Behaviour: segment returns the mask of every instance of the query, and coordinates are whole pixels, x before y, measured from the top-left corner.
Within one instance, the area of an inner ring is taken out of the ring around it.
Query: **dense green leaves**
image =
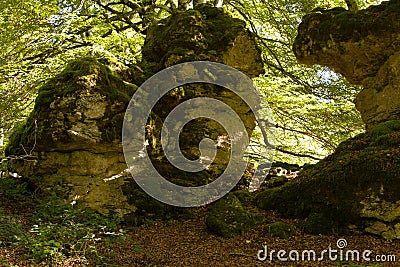
[[[20,1],[2,1],[0,4],[0,103],[0,127],[5,128],[10,128],[18,117],[22,116],[27,113],[19,113],[26,109],[33,97],[34,93],[34,89],[39,83],[39,76],[46,78],[48,72],[31,64],[26,64],[26,59],[37,53],[47,50],[52,44],[51,38],[53,30],[51,23],[51,16],[59,11],[56,1]]]
[[[292,51],[292,45],[297,33],[297,28],[303,15],[319,6],[329,7],[344,6],[344,2],[319,3],[312,1],[289,1],[285,0],[276,2],[260,1],[240,1],[230,2],[231,9],[240,16],[247,18],[248,24],[258,37],[266,66],[266,75],[255,80],[257,86],[266,97],[274,114],[277,125],[277,143],[278,153],[277,158],[301,163],[309,161],[310,157],[315,158],[320,158],[332,152],[338,143],[363,130],[363,126],[360,117],[352,102],[360,89],[351,85],[339,75],[326,68],[318,66],[309,67],[298,64]],[[301,157],[293,158],[294,154]]]

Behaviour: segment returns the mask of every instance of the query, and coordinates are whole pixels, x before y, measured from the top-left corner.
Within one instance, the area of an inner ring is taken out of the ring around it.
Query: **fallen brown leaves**
[[[311,261],[295,261],[281,262],[276,258],[276,251],[273,260],[259,261],[256,254],[267,245],[269,250],[274,249],[275,251],[284,250],[288,253],[292,250],[314,250],[318,253],[327,248],[337,249],[336,241],[340,238],[345,238],[349,245],[342,250],[357,250],[361,253],[365,250],[372,250],[374,255],[380,254],[387,255],[396,255],[398,263],[389,263],[373,266],[400,266],[400,242],[390,242],[370,236],[316,236],[304,234],[300,231],[294,236],[286,240],[268,237],[267,233],[262,225],[241,236],[229,239],[220,238],[209,233],[205,230],[205,211],[199,211],[195,219],[180,221],[173,221],[169,223],[157,223],[140,227],[128,234],[128,238],[122,243],[113,244],[102,252],[117,255],[114,262],[118,266],[227,266],[346,266],[373,265],[377,262],[368,263],[364,261],[356,262],[352,265],[345,262],[331,262],[327,255],[324,261],[315,262]],[[267,221],[282,220],[274,217],[273,212],[266,212]],[[297,221],[285,221],[291,223],[297,223]]]
[[[265,227],[261,225],[243,235],[228,239],[218,237],[206,231],[205,220],[207,214],[205,209],[199,209],[194,219],[182,220],[175,220],[167,222],[156,222],[133,228],[122,237],[126,238],[117,237],[107,242],[103,241],[96,244],[99,257],[104,256],[109,259],[106,266],[123,266],[132,267],[151,266],[168,267],[191,266],[195,267],[199,266],[249,266],[253,267],[264,266],[372,266],[400,266],[400,241],[389,242],[372,236],[318,236],[305,234],[299,229],[296,235],[288,239],[282,239],[269,237]],[[395,255],[397,262],[383,263],[361,261],[352,263],[346,262],[332,261],[326,256],[323,261],[293,261],[283,262],[278,260],[276,251],[285,250],[288,254],[292,249],[300,252],[304,250],[313,250],[319,253],[330,248],[337,249],[336,241],[341,238],[346,239],[348,245],[344,250],[357,250],[361,253],[365,250],[372,250],[371,258],[378,254],[385,255]],[[7,266],[41,266],[46,265],[34,264],[26,258],[27,250],[22,248],[12,249],[0,248],[0,265],[7,261]],[[65,267],[80,266],[99,266],[89,260],[69,258],[61,266]],[[301,220],[283,220],[277,217],[274,212],[265,212],[266,223],[282,221],[295,225],[301,225]],[[268,251],[275,250],[273,260],[261,261],[257,259],[257,252],[268,245]]]

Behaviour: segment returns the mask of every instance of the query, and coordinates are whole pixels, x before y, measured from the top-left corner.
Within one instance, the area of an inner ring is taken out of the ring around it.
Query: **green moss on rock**
[[[276,237],[284,239],[290,238],[290,237],[295,235],[296,233],[296,228],[293,226],[289,224],[282,222],[273,222],[275,223],[268,224],[265,226],[266,232],[268,237]]]
[[[235,190],[237,191],[232,191],[232,194],[236,197],[237,197],[239,201],[240,201],[242,205],[247,206],[250,204],[252,195],[251,194],[248,190]]]
[[[177,207],[168,205],[161,202],[155,199],[142,190],[133,180],[123,186],[123,191],[124,195],[128,197],[128,203],[137,207],[136,211],[124,217],[127,224],[135,226],[143,224],[150,221],[154,221],[159,220],[163,221],[173,219],[177,219],[181,218],[188,219],[194,217],[193,209]]]
[[[245,23],[241,20],[230,16],[221,9],[206,5],[201,5],[196,10],[180,11],[172,16],[160,21],[155,26],[151,27],[143,48],[143,59],[147,62],[156,62],[161,64],[160,67],[166,63],[173,55],[174,59],[174,63],[195,60],[206,60],[225,49],[237,36],[239,31],[244,31],[245,27]]]
[[[336,226],[335,219],[331,214],[317,213],[311,213],[306,220],[303,227],[305,232],[311,234],[330,234],[335,231],[336,232],[337,231],[341,233],[344,233],[343,229],[338,229]]]
[[[288,182],[288,178],[285,176],[275,176],[277,177],[273,177],[266,183],[267,187],[271,188],[273,187],[277,187],[283,185],[287,182]]]
[[[362,200],[372,195],[379,195],[380,199],[390,202],[395,202],[399,200],[400,192],[400,147],[397,142],[400,133],[397,122],[386,122],[378,126],[369,133],[359,135],[340,144],[334,153],[318,163],[303,169],[300,173],[298,178],[287,183],[279,188],[268,189],[258,193],[255,200],[256,205],[267,210],[277,210],[285,218],[307,218],[305,227],[306,231],[314,234],[341,233],[347,233],[348,225],[353,224],[361,227],[365,223],[359,214],[363,208]],[[391,138],[391,142],[382,142],[383,138]]]
[[[50,104],[56,96],[66,96],[82,89],[91,91],[96,90],[113,100],[117,100],[123,102],[128,102],[135,91],[137,87],[125,83],[107,66],[99,62],[97,59],[89,57],[83,57],[70,62],[62,72],[42,86],[39,90],[38,95],[35,101],[35,108],[48,108]]]
[[[247,209],[232,192],[218,201],[210,207],[208,216],[206,220],[207,229],[211,232],[223,237],[230,238],[248,231],[256,225],[262,223],[264,217],[255,211]]]
[[[396,120],[391,120],[393,121],[382,122],[384,123],[379,124],[369,131],[369,136],[371,136],[372,140],[375,141],[379,138],[386,135],[390,134],[397,131],[400,131],[400,121]]]
[[[294,181],[291,181],[279,188],[274,188],[261,191],[257,193],[255,200],[256,205],[261,208],[267,210],[276,210],[280,213],[282,217],[289,218],[306,218],[310,212],[312,207],[312,195],[308,195],[298,194],[298,190],[300,190],[298,183]],[[297,205],[293,205],[292,203],[297,203]]]
[[[25,124],[18,127],[12,134],[6,150],[6,155],[18,155],[30,153],[33,148],[37,151],[45,151],[53,149],[59,150],[61,145],[73,142],[68,131],[75,132],[83,128],[88,139],[93,138],[93,142],[98,143],[100,139],[106,143],[120,138],[123,117],[117,115],[123,112],[137,88],[135,85],[125,82],[120,78],[107,66],[101,63],[96,58],[84,57],[70,62],[61,73],[48,81],[39,88],[33,111],[28,118]],[[93,147],[93,143],[86,145]],[[68,150],[67,146],[62,150]],[[100,137],[96,136],[99,131]]]

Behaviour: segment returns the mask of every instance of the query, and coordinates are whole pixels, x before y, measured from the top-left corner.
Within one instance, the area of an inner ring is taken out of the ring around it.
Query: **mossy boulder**
[[[330,234],[338,232],[343,233],[344,233],[336,223],[337,219],[334,218],[340,214],[332,214],[325,212],[321,212],[319,213],[311,213],[307,218],[303,226],[306,233],[313,234]]]
[[[244,233],[251,229],[255,226],[263,222],[263,216],[261,215],[255,210],[250,209],[241,203],[241,201],[236,197],[234,193],[230,193],[210,206],[208,215],[206,222],[207,229],[211,232],[223,237],[230,238]]]
[[[164,20],[155,22],[149,29],[143,49],[143,61],[140,67],[121,71],[121,64],[108,59],[82,58],[69,63],[63,72],[47,82],[41,87],[32,113],[25,124],[14,132],[7,150],[8,155],[18,156],[12,163],[13,168],[21,175],[27,178],[35,176],[34,183],[41,188],[50,188],[54,184],[61,184],[69,189],[71,199],[82,201],[92,208],[104,214],[117,213],[131,216],[147,214],[150,218],[156,218],[160,214],[165,217],[170,211],[163,205],[144,197],[144,193],[136,188],[135,181],[126,176],[127,168],[122,152],[121,129],[126,108],[138,85],[158,71],[174,64],[195,60],[208,60],[220,62],[239,69],[249,76],[254,77],[264,72],[260,51],[257,46],[254,35],[246,28],[244,22],[228,15],[223,10],[202,4],[197,10],[180,11]],[[230,155],[229,139],[225,138],[226,132],[220,124],[211,120],[200,119],[189,123],[182,133],[179,141],[182,152],[186,157],[195,159],[199,157],[199,142],[205,137],[220,141],[216,159],[206,171],[193,175],[175,169],[167,161],[160,148],[160,133],[162,123],[173,108],[190,98],[209,97],[220,100],[236,111],[250,135],[255,126],[255,117],[249,106],[234,93],[224,88],[207,84],[193,84],[177,88],[159,100],[147,122],[146,133],[149,143],[146,149],[158,171],[172,182],[185,186],[196,186],[209,183],[223,172]]]
[[[287,182],[288,182],[288,178],[285,176],[274,176],[276,177],[272,177],[266,182],[266,186],[269,188],[277,187],[283,185]]]
[[[104,214],[108,214],[114,212],[122,214],[132,212],[136,208],[128,204],[121,188],[127,179],[106,179],[115,176],[127,168],[122,152],[121,131],[125,110],[137,86],[129,83],[120,78],[112,68],[103,64],[97,58],[85,57],[70,62],[62,72],[42,85],[39,89],[34,108],[27,121],[13,132],[5,153],[13,158],[10,162],[11,168],[33,184],[42,189],[51,189],[55,185],[61,185],[68,189],[71,199],[82,201],[90,207]]]
[[[337,233],[342,234],[349,233],[349,225],[355,225],[360,229],[364,229],[367,225],[380,220],[390,228],[400,222],[399,217],[395,217],[392,221],[384,221],[382,214],[388,214],[392,217],[397,211],[397,204],[400,199],[400,148],[397,142],[400,131],[397,127],[399,121],[393,121],[378,125],[367,134],[361,134],[340,144],[334,153],[316,164],[305,167],[300,173],[299,177],[278,188],[269,189],[259,192],[255,201],[258,206],[267,210],[278,210],[283,217],[290,218],[299,218],[306,219],[305,228],[307,232],[317,234]],[[383,139],[387,140],[383,143],[375,141]],[[380,201],[371,202],[371,197]],[[367,213],[373,206],[374,212]],[[391,147],[387,144],[397,144]]]
[[[190,219],[194,217],[194,209],[177,207],[165,204],[155,199],[142,190],[136,183],[131,182],[124,185],[123,188],[123,192],[127,197],[128,204],[138,208],[133,212],[124,216],[125,223],[129,225],[137,226],[147,222],[157,221],[161,220],[163,221],[173,219]]]
[[[246,207],[250,205],[252,201],[252,194],[247,190],[236,190],[231,192],[231,194],[235,196],[240,201],[242,205]]]
[[[245,73],[251,77],[255,77],[264,72],[260,49],[258,47],[255,41],[255,36],[247,29],[244,21],[226,14],[222,8],[217,8],[206,4],[200,5],[195,9],[184,11],[177,11],[174,15],[160,21],[149,28],[143,48],[143,59],[146,64],[153,64],[155,71],[179,63],[200,60],[205,60],[219,62],[238,69]]]
[[[293,225],[282,222],[276,222],[269,224],[265,225],[266,233],[268,237],[276,237],[284,239],[290,238],[290,237],[295,235],[296,233],[296,229]]]
[[[38,151],[74,151],[78,146],[80,150],[104,150],[117,151],[115,143],[119,142],[123,118],[123,113],[131,97],[137,88],[137,86],[125,82],[114,73],[111,69],[94,58],[87,57],[75,60],[69,63],[62,72],[42,85],[39,89],[34,108],[26,123],[14,132],[6,149],[8,155],[22,155],[31,150]],[[97,148],[93,144],[98,144]]]

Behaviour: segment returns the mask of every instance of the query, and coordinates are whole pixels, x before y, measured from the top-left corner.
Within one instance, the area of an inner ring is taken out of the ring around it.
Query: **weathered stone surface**
[[[379,196],[371,196],[360,202],[364,206],[360,213],[361,217],[371,220],[370,225],[364,230],[368,233],[379,235],[386,239],[391,240],[396,239],[400,239],[400,200],[395,202],[388,202],[380,199]]]
[[[123,156],[120,135],[124,113],[131,96],[137,87],[121,80],[106,66],[91,58],[85,58],[70,63],[64,71],[49,81],[40,88],[35,104],[34,110],[28,119],[25,125],[15,131],[12,136],[6,154],[17,158],[11,161],[13,168],[22,176],[32,180],[37,186],[49,188],[55,184],[69,185],[71,199],[82,200],[90,207],[104,214],[111,212],[117,212],[123,215],[133,211],[137,208],[127,204],[127,198],[122,192],[123,179],[109,181],[103,180],[120,173],[127,168]]]
[[[216,8],[206,4],[198,6],[195,10],[190,10],[182,12],[178,12],[173,16],[160,21],[149,29],[143,49],[143,57],[144,61],[156,66],[156,69],[161,69],[179,63],[198,60],[206,60],[223,63],[227,65],[238,69],[251,77],[255,77],[264,72],[261,54],[253,35],[246,27],[244,21],[234,18],[227,14],[220,8]]]
[[[361,217],[366,218],[371,218],[380,220],[385,222],[389,222],[400,221],[400,200],[396,202],[392,203],[393,202],[380,201],[379,197],[375,197],[371,196],[360,203],[364,206],[360,213]]]
[[[400,118],[400,51],[390,56],[386,62],[381,67],[376,75],[376,76],[364,79],[362,83],[364,88],[357,96],[355,101],[356,107],[360,112],[364,121],[369,129],[380,122],[391,120],[395,120]]]
[[[400,38],[400,2],[396,0],[382,2],[379,6],[372,6],[354,13],[340,8],[316,12],[305,16],[298,29],[298,34],[293,47],[298,62],[310,65],[317,64],[328,66],[346,77],[351,83],[363,85],[364,89],[356,98],[356,107],[360,112],[368,130],[381,122],[400,119],[399,64]]]
[[[371,234],[380,235],[386,239],[387,239],[391,240],[396,238],[395,232],[394,229],[381,222],[377,221],[379,222],[375,222],[371,225],[365,229],[366,232]]]
[[[334,153],[313,166],[309,166],[302,171],[296,181],[291,181],[279,188],[270,189],[260,193],[256,199],[260,207],[278,210],[283,216],[306,219],[304,227],[307,232],[315,234],[334,233],[356,233],[365,232],[375,234],[387,239],[398,239],[400,192],[400,80],[399,76],[400,56],[400,1],[394,0],[356,12],[351,12],[340,8],[318,11],[305,16],[298,30],[298,35],[293,46],[294,52],[299,62],[310,65],[319,64],[327,66],[344,75],[352,83],[365,87],[356,98],[355,103],[366,125],[367,132],[341,143]]]
[[[382,2],[379,6],[373,6],[355,13],[341,8],[337,8],[315,12],[307,15],[302,19],[302,23],[299,25],[298,32],[293,48],[296,57],[300,63],[309,65],[318,64],[328,66],[342,74],[351,82],[355,84],[360,84],[365,79],[369,77],[374,77],[386,60],[400,49],[400,2],[391,0]]]
[[[384,223],[379,221],[375,221],[369,226],[365,229],[366,232],[375,235],[381,236],[385,239],[387,240],[391,240],[400,239],[400,223],[396,224],[393,226]]]

